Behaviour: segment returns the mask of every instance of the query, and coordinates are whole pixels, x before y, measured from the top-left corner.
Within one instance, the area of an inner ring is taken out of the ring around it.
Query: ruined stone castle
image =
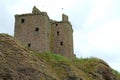
[[[42,12],[34,6],[32,12],[32,13],[23,14],[19,15],[15,15],[15,31],[14,36],[19,40],[26,46],[30,48],[32,50],[37,51],[41,53],[47,52],[51,52],[54,53],[59,54],[66,57],[72,57],[74,56],[73,51],[73,31],[72,26],[68,19],[68,16],[64,14],[62,16],[62,21],[55,21],[50,19],[46,12]]]

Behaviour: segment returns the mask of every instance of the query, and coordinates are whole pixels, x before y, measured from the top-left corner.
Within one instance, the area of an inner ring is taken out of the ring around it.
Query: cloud
[[[95,27],[92,25],[96,25],[94,24],[96,23],[109,17],[110,17],[111,13],[112,3],[113,0],[98,0],[100,1],[96,0],[93,0],[92,7],[92,9],[89,14],[86,20],[85,26],[86,24],[86,26],[92,28],[90,27]]]
[[[79,27],[74,33],[74,40],[75,52],[78,58],[79,57],[88,57],[92,56],[100,58],[104,60],[110,64],[110,66],[120,71],[120,69],[119,69],[114,66],[120,66],[119,62],[120,60],[119,58],[120,54],[120,35],[119,37],[120,31],[120,14],[119,16],[120,10],[117,8],[120,7],[118,4],[119,2],[120,4],[120,0],[118,3],[118,0],[99,0],[101,1],[95,0],[93,0],[91,9],[89,13],[85,19],[85,20],[84,24]]]
[[[93,46],[97,47],[101,47],[105,49],[113,49],[120,46],[120,35],[119,37],[120,31],[119,33],[120,27],[119,28],[120,24],[120,21],[112,21],[110,22],[109,22],[105,24],[103,24],[103,25],[98,27],[95,31],[90,32],[88,35],[89,39],[88,37],[89,43],[92,47]]]
[[[1,9],[0,16],[0,22],[1,20],[0,25],[0,33],[7,33],[12,35],[13,33],[13,26],[11,24],[12,22],[10,13],[9,13],[5,4],[4,1],[1,0],[0,3],[0,11]]]
[[[85,49],[86,47],[85,52],[87,51],[89,54],[89,50],[96,48],[96,47],[102,50],[102,49],[106,49],[107,50],[116,48],[120,46],[119,40],[120,40],[119,36],[119,32],[120,28],[119,30],[120,23],[119,19],[117,20],[113,18],[116,15],[110,12],[114,12],[110,10],[113,6],[112,5],[113,0],[95,1],[93,0],[93,6],[91,11],[89,15],[86,20],[85,24],[81,26],[83,27],[82,31],[81,29],[76,30],[76,32],[74,34],[75,37],[77,37],[77,39],[74,38],[74,41],[76,49],[82,48],[80,49],[84,50],[84,47]],[[80,45],[82,44],[82,46],[78,46]]]

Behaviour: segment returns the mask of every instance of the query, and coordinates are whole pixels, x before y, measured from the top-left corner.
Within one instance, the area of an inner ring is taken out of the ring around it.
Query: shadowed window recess
[[[59,36],[60,32],[58,30],[57,32],[57,36]]]
[[[28,43],[28,47],[31,47],[31,45],[32,44]]]
[[[58,24],[55,25],[58,26]]]
[[[40,30],[39,29],[37,26],[35,29],[36,32]]]
[[[22,25],[25,21],[25,19],[21,19],[21,20]]]
[[[62,42],[60,42],[61,47],[63,45],[65,44]]]

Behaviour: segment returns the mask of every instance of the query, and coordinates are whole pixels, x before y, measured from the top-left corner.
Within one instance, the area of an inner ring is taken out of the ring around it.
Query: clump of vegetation
[[[116,71],[117,70],[112,69],[113,74],[117,77],[117,80],[120,80],[120,72]]]
[[[50,53],[51,52],[45,53],[39,53],[35,52],[35,55],[41,58],[43,58],[47,61],[54,61],[52,62],[56,61],[54,62],[59,61],[68,61],[69,59],[58,54]]]
[[[94,71],[91,69],[95,69],[94,68],[98,63],[102,62],[102,60],[94,57],[90,57],[92,58],[75,58],[73,61],[73,62],[77,67],[86,72],[90,71]]]

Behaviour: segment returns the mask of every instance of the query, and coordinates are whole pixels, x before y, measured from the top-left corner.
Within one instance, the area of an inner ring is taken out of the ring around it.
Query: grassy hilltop
[[[8,35],[4,34],[0,34],[0,80],[120,80],[120,73],[110,68],[108,64],[102,60],[97,58],[83,58],[77,59],[79,58],[69,59],[67,58],[56,54],[50,53],[42,53],[42,54],[32,51],[27,48],[23,46],[16,40],[12,37]]]

